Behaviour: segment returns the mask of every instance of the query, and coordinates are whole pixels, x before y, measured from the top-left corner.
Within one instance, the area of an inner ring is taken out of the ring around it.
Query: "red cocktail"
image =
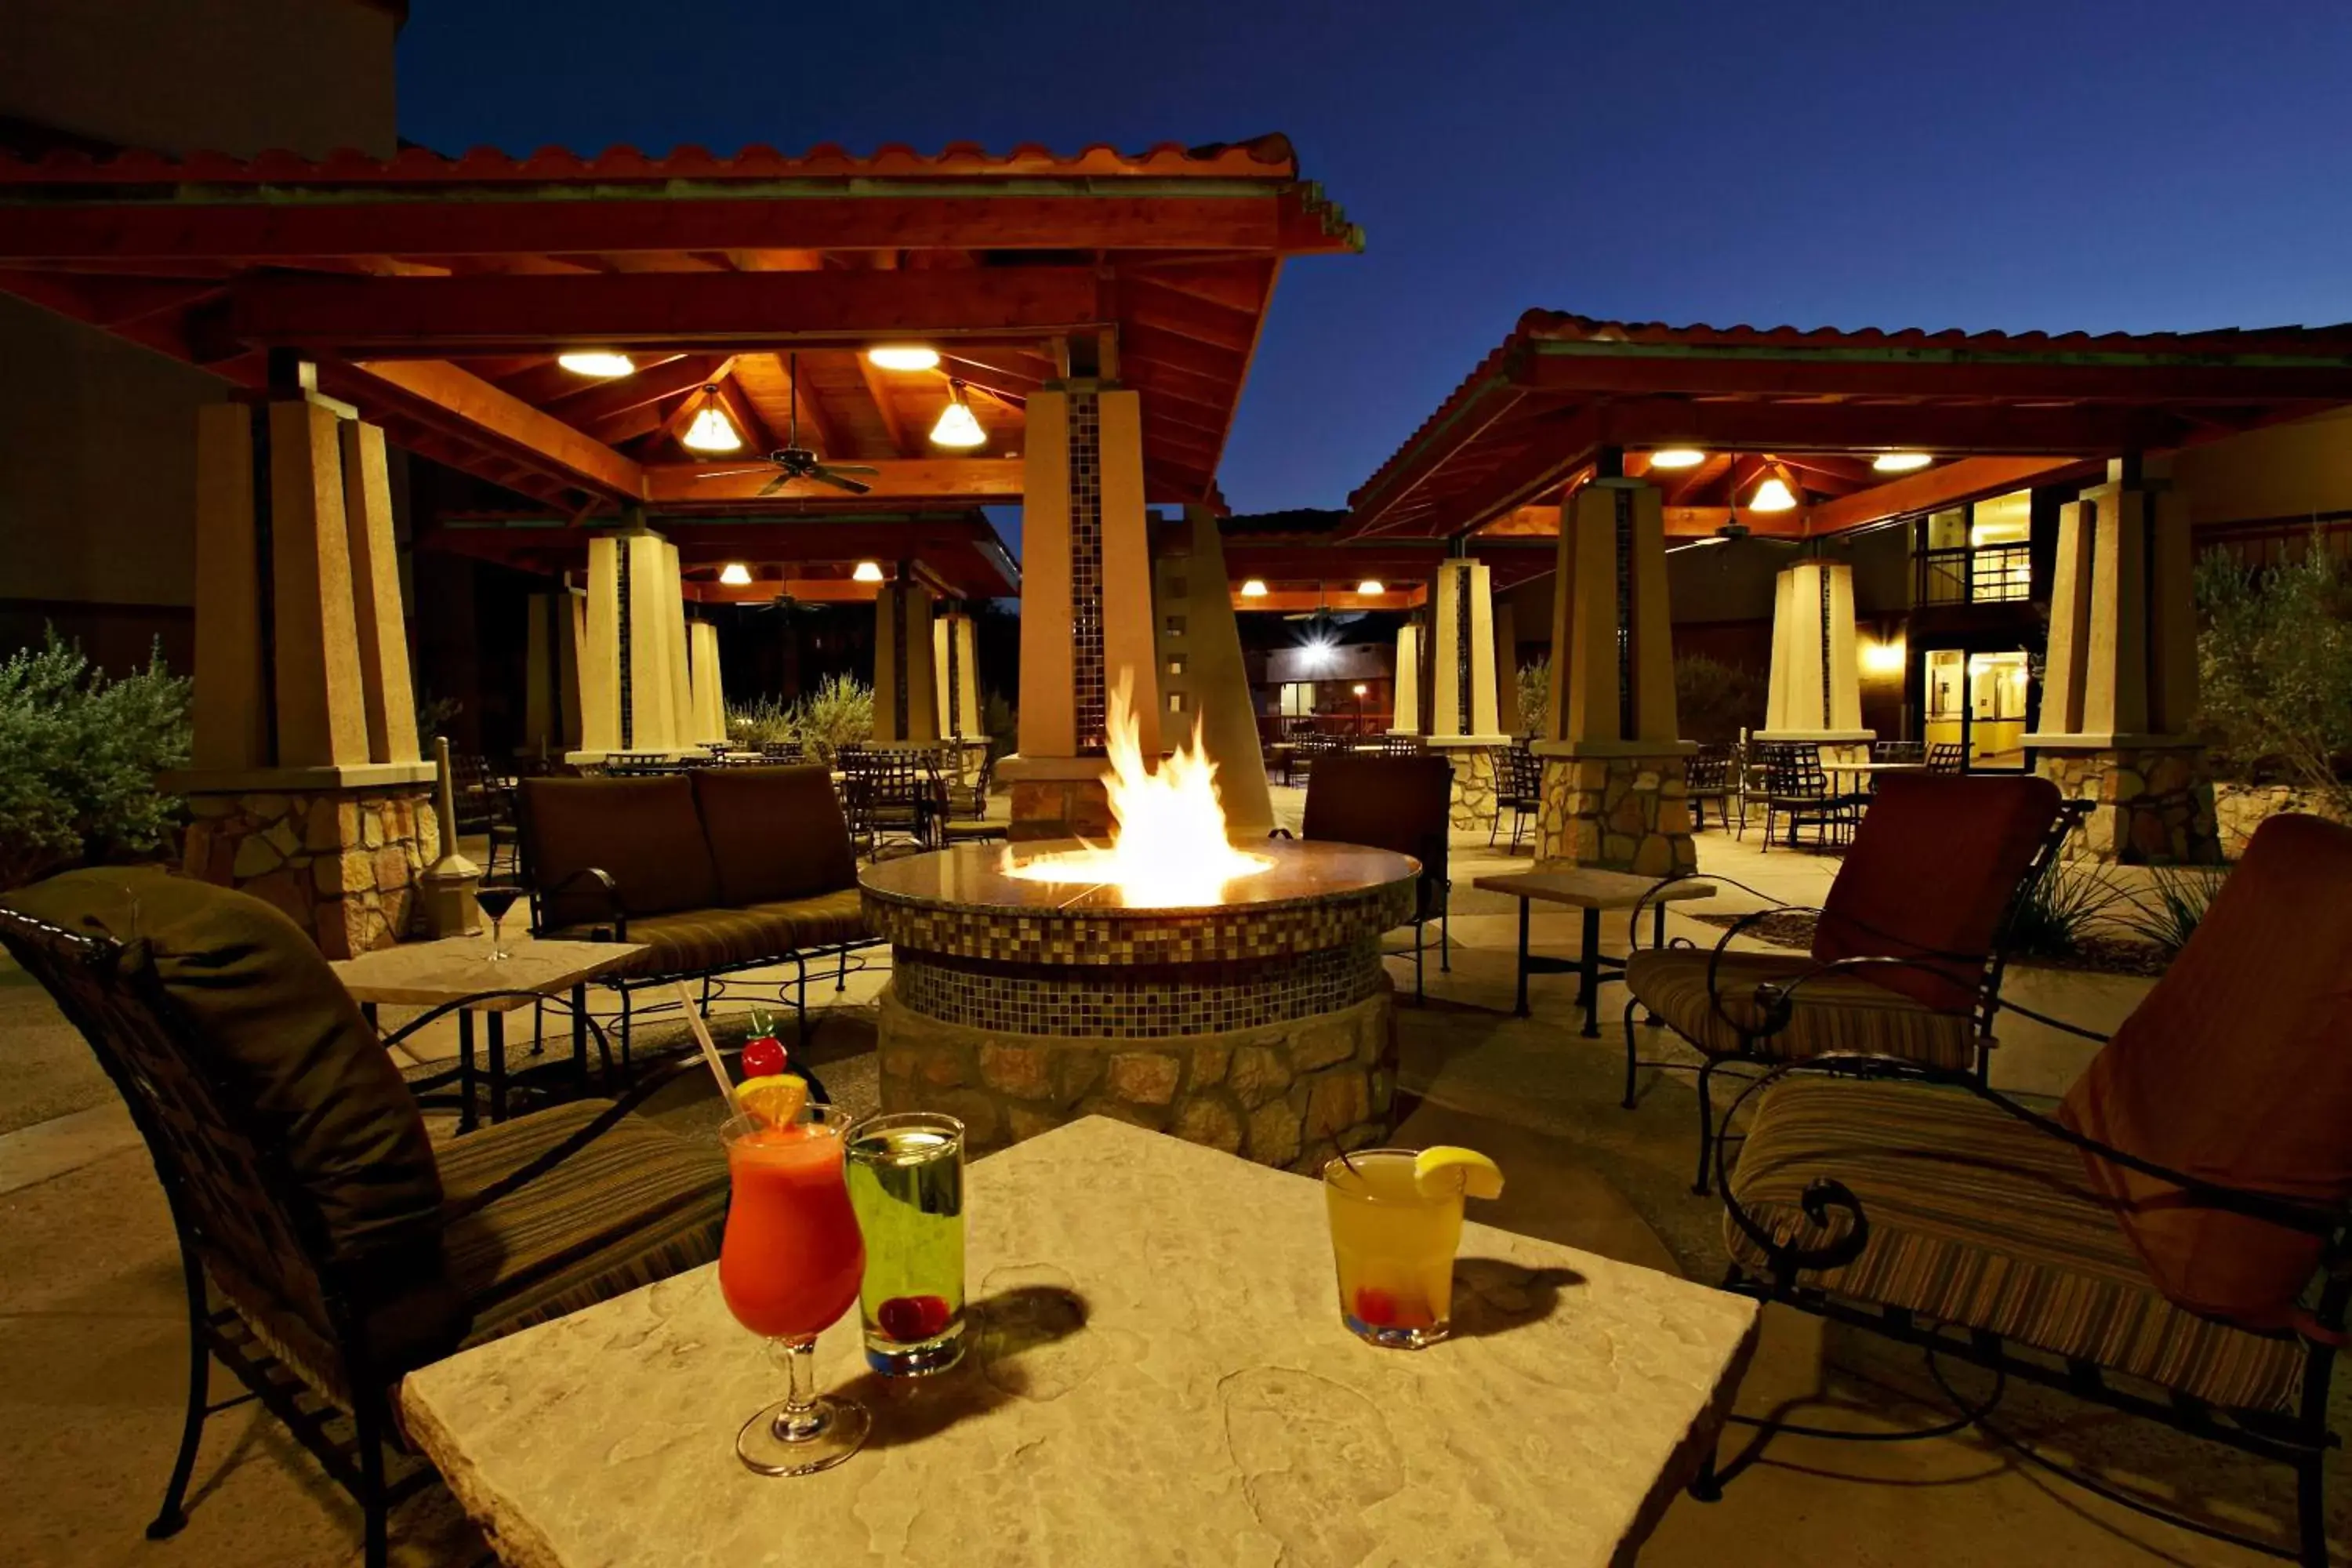
[[[739,1436],[738,1455],[754,1470],[775,1475],[804,1474],[836,1465],[862,1445],[870,1425],[866,1411],[854,1402],[814,1395],[813,1362],[815,1338],[856,1302],[866,1256],[845,1183],[842,1134],[848,1121],[828,1106],[810,1106],[803,1121],[780,1129],[751,1117],[733,1119],[723,1127],[732,1192],[719,1268],[721,1293],[736,1319],[784,1353],[791,1390],[786,1399],[754,1416]]]

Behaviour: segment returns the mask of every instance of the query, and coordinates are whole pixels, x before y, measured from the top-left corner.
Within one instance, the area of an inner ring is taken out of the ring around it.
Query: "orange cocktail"
[[[842,1134],[848,1121],[827,1106],[811,1106],[801,1121],[778,1129],[754,1118],[736,1118],[723,1127],[732,1192],[718,1271],[722,1295],[736,1320],[784,1352],[790,1378],[788,1397],[752,1418],[739,1436],[738,1452],[748,1467],[771,1475],[802,1474],[828,1468],[854,1453],[867,1435],[868,1414],[854,1402],[814,1395],[813,1360],[815,1337],[856,1302],[866,1255],[845,1182]]]

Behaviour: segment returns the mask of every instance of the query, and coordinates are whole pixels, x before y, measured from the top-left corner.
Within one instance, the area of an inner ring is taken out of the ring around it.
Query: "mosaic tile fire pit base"
[[[1267,871],[1227,883],[1219,905],[1181,909],[1127,906],[1118,889],[1038,883],[1003,875],[1002,847],[977,845],[880,863],[861,877],[869,927],[894,944],[894,976],[881,1004],[879,1050],[885,1110],[940,1110],[964,1120],[974,1152],[999,1148],[1085,1115],[1107,1114],[1279,1166],[1313,1171],[1339,1147],[1367,1147],[1391,1131],[1395,1056],[1391,987],[1380,956],[1381,934],[1408,920],[1418,864],[1405,857],[1343,844],[1279,841],[1248,847],[1275,860]],[[1021,856],[1070,847],[1064,843],[1020,847]]]

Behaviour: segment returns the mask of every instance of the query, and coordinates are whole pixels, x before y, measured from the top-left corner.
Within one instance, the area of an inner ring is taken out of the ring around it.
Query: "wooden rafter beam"
[[[670,359],[657,365],[641,368],[632,374],[598,384],[559,401],[550,411],[573,426],[597,434],[605,422],[726,377],[732,360],[723,354],[689,354]]]
[[[533,468],[611,499],[637,500],[644,494],[646,470],[637,463],[470,373],[446,362],[405,360],[320,365],[320,390],[360,405],[364,412],[379,400],[394,403],[415,423],[445,429],[457,437],[518,457]]]
[[[1989,494],[2026,486],[2076,465],[2068,458],[1983,457],[1959,459],[1918,471],[1819,504],[1811,510],[1814,531],[1834,531],[1910,512],[1929,511]]]
[[[859,343],[877,337],[1040,334],[1092,327],[1107,318],[1097,276],[1091,268],[1012,267],[948,270],[847,270],[706,274],[683,283],[676,274],[643,273],[566,277],[352,278],[289,275],[249,276],[232,285],[220,331],[231,342],[372,358],[540,352],[581,345],[679,350],[725,344]]]
[[[797,482],[772,498],[758,495],[773,473],[757,472],[704,479],[696,476],[714,469],[744,466],[738,462],[666,463],[646,466],[646,500],[656,505],[736,503],[756,500],[820,500],[838,503],[892,500],[952,501],[970,504],[1017,502],[1023,494],[1023,461],[1014,458],[881,459],[872,464],[880,472],[863,480],[871,487],[866,497],[850,498],[839,489],[811,481]]]
[[[862,381],[882,426],[892,455],[905,458],[910,452],[908,433],[898,415],[889,374],[873,364],[865,353],[858,353],[856,360]]]

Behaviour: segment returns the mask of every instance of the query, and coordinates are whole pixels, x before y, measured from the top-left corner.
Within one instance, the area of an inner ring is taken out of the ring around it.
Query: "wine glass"
[[[737,1452],[745,1466],[763,1475],[784,1476],[809,1474],[836,1466],[862,1447],[870,1427],[869,1413],[854,1400],[814,1394],[814,1353],[816,1337],[857,1301],[866,1254],[845,1181],[844,1134],[851,1119],[828,1105],[811,1105],[796,1125],[778,1129],[755,1117],[738,1116],[721,1126],[732,1188],[718,1271],[722,1296],[739,1323],[765,1338],[788,1372],[787,1397],[753,1415],[738,1435]]]
[[[477,904],[491,922],[493,930],[492,949],[488,961],[496,963],[514,956],[502,948],[502,920],[525,890],[514,885],[482,885],[477,891]]]

